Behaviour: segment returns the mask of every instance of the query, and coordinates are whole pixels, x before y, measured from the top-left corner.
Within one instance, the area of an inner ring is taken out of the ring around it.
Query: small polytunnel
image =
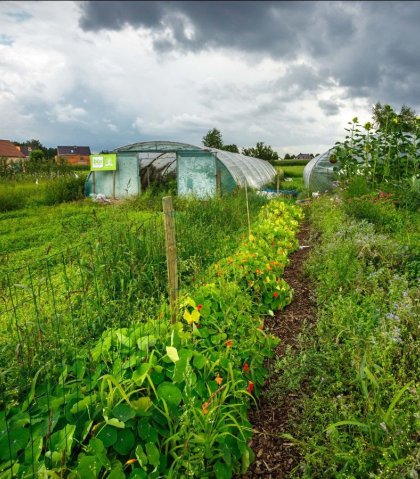
[[[101,193],[107,196],[121,197],[138,194],[152,183],[161,181],[170,175],[177,178],[178,195],[192,195],[203,198],[229,192],[237,186],[258,189],[273,181],[276,175],[276,169],[266,161],[237,153],[233,153],[221,150],[196,146],[188,144],[168,141],[153,141],[132,144],[115,149],[113,153],[117,155],[117,172],[98,172],[94,175],[90,174],[87,181],[86,188],[87,193]]]
[[[335,171],[336,164],[332,162],[331,155],[333,148],[314,158],[305,166],[303,174],[305,185],[311,192],[320,192],[333,189],[333,182],[337,179],[337,175]]]

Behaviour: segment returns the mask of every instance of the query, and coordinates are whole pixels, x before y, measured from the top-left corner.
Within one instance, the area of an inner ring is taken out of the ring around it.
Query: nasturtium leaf
[[[131,401],[131,403],[136,413],[143,413],[145,412],[151,407],[152,403],[150,397],[146,396],[147,397],[142,397],[136,400]]]
[[[18,451],[25,448],[28,443],[29,439],[29,430],[21,428],[19,429],[13,429],[1,437],[0,442],[0,459],[4,461],[14,459],[16,459]]]
[[[114,450],[118,453],[122,455],[127,455],[133,447],[135,442],[135,438],[133,432],[129,429],[125,429],[123,430],[119,430],[117,434],[117,440],[113,446]]]
[[[136,457],[140,465],[140,466],[145,467],[148,463],[147,455],[145,453],[141,445],[139,445],[141,444],[137,445],[135,452]]]
[[[182,394],[179,388],[175,385],[168,382],[164,382],[159,385],[157,389],[158,397],[166,401],[167,405],[171,408],[175,408],[181,403],[182,399]]]
[[[31,465],[37,463],[42,451],[43,445],[43,438],[38,436],[37,438],[33,436],[30,440],[27,447],[25,449],[25,457],[24,462]]]
[[[155,468],[159,466],[160,459],[160,455],[159,451],[154,443],[146,443],[145,447],[147,456],[149,463],[155,467]]]
[[[151,426],[147,421],[148,420],[142,420],[138,422],[137,430],[139,435],[141,439],[142,439],[146,442],[158,442],[158,435],[156,429]]]
[[[155,386],[161,383],[165,379],[165,375],[164,372],[160,371],[157,371],[154,367],[150,374],[150,378]]]
[[[124,422],[121,421],[116,418],[113,418],[109,419],[106,417],[105,416],[105,421],[107,424],[107,425],[115,427],[120,429],[124,429],[125,427],[125,426]]]
[[[156,339],[154,335],[147,335],[149,336],[144,336],[140,337],[137,341],[137,345],[140,350],[143,351],[148,351],[149,348],[154,346],[155,345],[157,340]]]
[[[100,462],[97,457],[93,456],[83,456],[79,461],[79,463],[75,471],[77,475],[75,476],[85,479],[97,479],[102,466]]]
[[[175,383],[179,383],[185,380],[185,375],[188,365],[188,361],[187,357],[183,356],[176,364],[174,369],[173,380]]]
[[[97,438],[101,440],[104,446],[107,447],[112,446],[117,440],[117,430],[113,427],[107,425],[101,429],[97,435]]]
[[[116,461],[112,464],[112,468],[110,473],[108,477],[108,479],[125,479],[126,477],[123,470],[123,467],[120,461]]]
[[[101,440],[97,438],[92,438],[89,442],[89,451],[98,458],[99,462],[107,469],[111,466],[109,460],[107,456],[107,450]]]
[[[67,455],[70,455],[73,444],[74,434],[76,429],[76,425],[66,424],[64,428],[58,431],[53,433],[50,438],[49,445],[50,450],[58,452],[66,451]]]
[[[214,464],[213,468],[215,475],[216,479],[231,479],[232,477],[232,468],[227,465],[219,461]]]
[[[146,378],[148,373],[149,373],[151,366],[149,363],[142,363],[133,373],[132,378],[136,385],[141,386]]]
[[[123,422],[125,422],[134,417],[135,417],[136,413],[134,409],[127,404],[123,403],[118,405],[113,408],[112,413],[114,417]]]
[[[97,396],[96,394],[92,394],[75,403],[72,407],[70,411],[73,414],[78,414],[84,410],[88,407],[96,402]]]
[[[132,470],[128,477],[128,479],[148,479],[148,474],[143,470],[139,468],[137,468]]]
[[[175,363],[180,359],[176,348],[171,346],[166,346],[166,352],[169,358]]]
[[[199,353],[196,353],[193,360],[193,364],[197,369],[201,369],[205,366],[206,362],[206,360],[205,356]]]

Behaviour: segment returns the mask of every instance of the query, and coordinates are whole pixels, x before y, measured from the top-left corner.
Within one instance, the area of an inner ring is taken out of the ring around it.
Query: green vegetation
[[[278,160],[273,163],[274,166],[281,166],[279,167],[288,166],[305,166],[311,160],[291,159],[286,159],[282,160]]]
[[[417,376],[418,338],[416,319],[418,315],[418,293],[417,284],[419,273],[420,218],[418,213],[397,208],[394,197],[378,191],[366,193],[366,181],[363,188],[357,178],[357,185],[350,186],[343,198],[325,198],[314,202],[309,213],[314,237],[318,238],[307,269],[315,289],[318,308],[318,321],[316,325],[307,325],[297,352],[290,351],[276,366],[283,376],[270,392],[280,399],[289,392],[304,388],[305,394],[299,406],[300,414],[291,428],[291,438],[299,447],[304,460],[295,472],[298,478],[396,478],[415,477],[416,462],[418,395],[416,387]]]
[[[31,325],[24,321],[18,328],[19,335],[32,328],[33,348],[6,346],[19,354],[2,369],[0,395],[6,406],[0,413],[0,472],[5,476],[30,477],[34,475],[79,478],[101,477],[120,478],[186,477],[231,478],[234,474],[245,473],[252,459],[252,452],[248,445],[252,430],[247,418],[247,410],[262,386],[266,373],[263,360],[271,355],[278,340],[263,331],[258,313],[269,314],[291,301],[291,291],[281,278],[288,252],[297,247],[295,236],[301,211],[281,202],[273,202],[262,209],[256,224],[253,220],[252,235],[248,235],[243,192],[231,197],[203,202],[180,199],[176,207],[177,231],[181,231],[179,248],[181,265],[201,256],[203,247],[215,249],[218,256],[229,251],[231,256],[211,267],[215,253],[204,260],[201,271],[192,270],[183,283],[176,325],[170,327],[170,315],[163,297],[156,296],[157,283],[147,286],[143,280],[154,273],[166,276],[166,269],[159,260],[159,229],[123,230],[113,243],[94,242],[91,246],[92,255],[85,257],[83,251],[70,257],[60,275],[55,271],[40,276],[39,287],[46,280],[48,292],[54,298],[49,307],[37,301]],[[26,384],[13,385],[13,376],[23,372],[23,358],[32,354]],[[251,218],[265,200],[250,194]],[[148,297],[159,298],[146,310],[141,303]],[[38,280],[29,292],[37,298]],[[63,310],[58,298],[66,298],[67,308]],[[69,329],[63,329],[66,311]]]

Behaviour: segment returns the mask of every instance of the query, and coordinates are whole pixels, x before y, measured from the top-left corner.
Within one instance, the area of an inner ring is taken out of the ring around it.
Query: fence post
[[[173,204],[171,195],[163,198],[162,202],[163,206],[165,231],[165,240],[167,263],[168,278],[169,300],[171,315],[171,322],[173,325],[176,321],[178,294],[178,282],[177,263],[176,242],[175,229]]]

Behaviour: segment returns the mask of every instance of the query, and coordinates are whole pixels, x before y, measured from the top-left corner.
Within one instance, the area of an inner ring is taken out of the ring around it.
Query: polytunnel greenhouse
[[[337,166],[331,156],[333,148],[328,150],[328,151],[314,158],[305,166],[303,174],[305,185],[308,190],[313,192],[318,191],[325,191],[333,188],[333,183],[337,178],[335,167]]]
[[[132,144],[115,149],[111,154],[91,156],[103,166],[110,156],[109,164],[114,163],[112,169],[101,168],[91,171],[86,181],[86,194],[100,194],[110,197],[120,198],[133,195],[138,195],[152,183],[161,182],[168,178],[176,178],[178,195],[191,195],[201,198],[209,197],[230,192],[237,186],[242,187],[247,186],[254,189],[258,189],[273,181],[276,175],[276,170],[271,164],[263,160],[236,153],[229,152],[212,148],[200,147],[183,143],[164,141],[152,141]]]

